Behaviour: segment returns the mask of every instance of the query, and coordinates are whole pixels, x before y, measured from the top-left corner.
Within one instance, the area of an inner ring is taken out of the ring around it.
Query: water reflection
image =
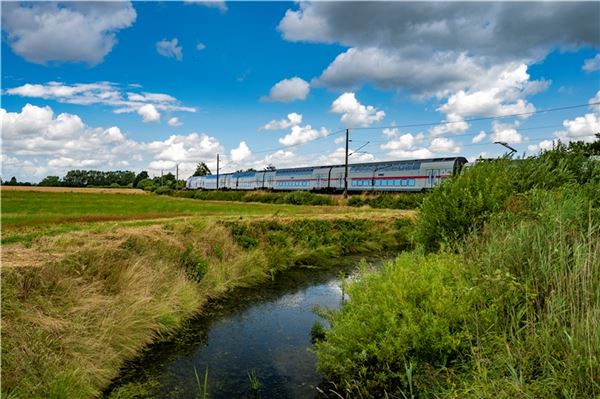
[[[311,347],[310,329],[318,317],[312,312],[315,306],[339,308],[342,295],[338,275],[342,270],[347,274],[356,268],[359,258],[344,259],[341,266],[329,270],[309,269],[295,270],[278,276],[276,281],[256,289],[236,290],[236,297],[213,304],[209,314],[190,323],[171,341],[151,346],[141,358],[128,365],[127,369],[113,387],[133,382],[142,384],[150,397],[171,398],[196,398],[198,387],[194,373],[195,367],[203,383],[204,371],[208,366],[208,390],[210,398],[225,398],[254,397],[248,373],[254,368],[261,383],[259,396],[263,398],[315,398],[317,386],[323,378],[315,371],[315,356],[306,349]]]

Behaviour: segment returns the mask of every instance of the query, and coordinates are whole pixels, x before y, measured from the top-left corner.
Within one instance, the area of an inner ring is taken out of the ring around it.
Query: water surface
[[[213,304],[210,308],[210,313],[193,321],[175,336],[170,342],[152,345],[141,358],[129,364],[119,379],[112,388],[129,383],[141,384],[149,397],[172,398],[196,398],[199,390],[194,369],[198,372],[202,385],[206,368],[208,368],[208,393],[210,398],[235,398],[246,397],[277,398],[317,398],[316,386],[322,382],[322,376],[316,371],[314,354],[308,349],[312,348],[310,331],[314,322],[319,319],[312,310],[317,306],[337,309],[342,301],[342,294],[340,273],[350,276],[357,267],[360,258],[344,258],[336,267],[325,270],[313,268],[297,269],[277,276],[275,281],[254,289],[240,289],[235,291],[235,297]],[[251,388],[249,374],[253,369],[261,385],[258,395]]]

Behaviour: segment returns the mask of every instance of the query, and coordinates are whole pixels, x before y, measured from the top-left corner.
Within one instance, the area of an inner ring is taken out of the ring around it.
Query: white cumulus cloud
[[[240,142],[238,147],[231,150],[230,152],[231,160],[234,162],[240,162],[245,160],[249,158],[252,154],[251,150],[250,150],[245,141],[241,141],[243,142]]]
[[[366,106],[361,104],[356,98],[354,92],[346,92],[339,96],[331,105],[331,112],[341,114],[341,121],[348,127],[369,126],[382,120],[385,116],[385,112],[377,110],[376,108],[370,105]]]
[[[160,114],[152,104],[147,104],[137,109],[137,113],[141,116],[144,123],[157,122],[160,118]]]
[[[7,35],[7,42],[15,53],[34,63],[45,64],[50,61],[65,62],[83,62],[92,65],[99,64],[117,43],[116,33],[120,30],[130,27],[136,19],[137,15],[131,3],[126,2],[2,2],[2,29]]]
[[[291,132],[278,140],[283,146],[290,146],[302,144],[309,142],[318,138],[327,136],[329,133],[327,129],[323,127],[318,130],[312,128],[311,125],[301,126],[296,125],[291,127]]]
[[[168,123],[169,125],[174,127],[181,126],[182,124],[182,122],[180,122],[179,118],[175,117],[171,117],[168,121]]]
[[[286,102],[290,102],[296,100],[304,100],[309,93],[310,89],[309,83],[298,77],[294,77],[282,80],[274,85],[270,90],[268,97],[262,97],[261,100],[265,101]]]
[[[260,130],[277,130],[286,129],[301,124],[303,116],[297,113],[288,114],[286,119],[276,120],[272,120],[263,126],[258,129]]]
[[[153,106],[157,111],[165,111],[196,112],[195,108],[182,105],[178,100],[169,94],[161,93],[124,91],[120,86],[113,83],[106,82],[66,84],[59,82],[49,82],[45,84],[29,84],[7,89],[5,94],[34,98],[51,99],[63,103],[82,105],[89,105],[100,104],[113,108],[114,113],[128,113],[139,112],[139,109],[149,104]]]
[[[178,38],[174,38],[171,40],[164,39],[156,43],[156,49],[159,54],[165,57],[170,58],[174,58],[180,61],[183,59],[183,51],[181,46],[178,46]]]

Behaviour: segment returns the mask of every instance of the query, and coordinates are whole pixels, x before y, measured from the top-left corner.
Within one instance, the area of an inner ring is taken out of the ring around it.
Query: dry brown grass
[[[118,188],[94,188],[72,187],[52,187],[30,186],[0,186],[0,191],[25,191],[48,192],[54,192],[61,193],[65,192],[80,193],[105,194],[121,194],[144,195],[148,195],[148,193],[140,189]]]

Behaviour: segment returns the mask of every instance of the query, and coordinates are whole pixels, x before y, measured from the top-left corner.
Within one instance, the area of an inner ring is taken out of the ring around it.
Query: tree
[[[202,162],[198,164],[193,176],[203,176],[212,175],[212,174],[206,163]]]
[[[18,183],[16,177],[13,176],[7,184],[6,182],[6,185],[13,186],[17,185]]]
[[[136,175],[136,176],[133,182],[133,187],[138,187],[139,182],[141,181],[149,178],[148,172],[147,171],[143,171]]]
[[[38,184],[41,186],[46,186],[55,187],[60,186],[61,183],[59,177],[57,176],[47,176]]]

